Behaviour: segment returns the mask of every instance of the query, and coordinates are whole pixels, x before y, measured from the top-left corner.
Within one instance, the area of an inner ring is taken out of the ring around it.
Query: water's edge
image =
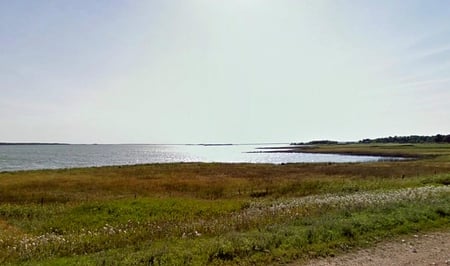
[[[309,163],[332,162],[338,163],[353,162],[363,162],[395,159],[378,156],[367,156],[334,154],[302,153],[278,150],[272,153],[281,144],[273,144],[269,147],[267,144],[229,145],[158,145],[136,144],[112,144],[90,145],[79,144],[67,145],[45,145],[33,144],[31,145],[10,145],[0,146],[0,172],[9,171],[74,168],[141,164],[164,163],[197,162],[212,163],[269,163],[273,164],[292,163]]]

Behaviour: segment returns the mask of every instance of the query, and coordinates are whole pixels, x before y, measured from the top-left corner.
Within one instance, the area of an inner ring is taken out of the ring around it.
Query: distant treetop
[[[444,135],[438,134],[433,136],[421,136],[417,135],[403,136],[392,136],[380,138],[370,139],[364,139],[357,142],[360,143],[450,143],[450,135]],[[315,140],[308,142],[294,142],[290,145],[320,145],[335,144],[339,144],[339,141],[325,140]],[[341,142],[342,144],[347,143],[357,143],[355,142]]]
[[[416,135],[406,136],[391,136],[382,138],[370,139],[364,139],[359,141],[359,143],[450,143],[450,135],[446,135],[436,134],[438,135],[430,136],[420,136]]]

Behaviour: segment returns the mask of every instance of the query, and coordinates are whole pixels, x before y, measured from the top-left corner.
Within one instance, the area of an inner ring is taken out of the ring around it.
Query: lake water
[[[381,157],[369,156],[358,156],[327,154],[290,153],[286,152],[268,153],[263,153],[261,148],[271,146],[266,144],[260,145],[231,145],[215,146],[193,145],[133,145],[128,145],[0,145],[0,171],[10,171],[40,169],[51,169],[81,167],[154,163],[193,162],[219,162],[236,163],[240,162],[255,163],[269,163],[278,164],[282,163],[317,162],[355,162],[376,161]]]

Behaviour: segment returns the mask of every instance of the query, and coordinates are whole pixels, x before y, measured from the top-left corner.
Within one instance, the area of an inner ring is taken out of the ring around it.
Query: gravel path
[[[363,249],[350,253],[335,257],[314,260],[307,262],[306,266],[314,266],[344,265],[348,266],[365,265],[373,266],[384,265],[450,265],[450,231],[445,232],[436,232],[424,234],[419,234],[390,242],[379,243],[374,248]]]

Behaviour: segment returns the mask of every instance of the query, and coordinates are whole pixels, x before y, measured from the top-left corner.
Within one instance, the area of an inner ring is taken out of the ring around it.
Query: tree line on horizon
[[[436,134],[438,135],[430,136],[421,136],[417,135],[403,136],[392,136],[380,138],[372,139],[364,139],[359,141],[359,143],[450,143],[450,135],[446,135]]]
[[[446,135],[436,134],[438,135],[428,136],[411,135],[409,136],[393,136],[371,139],[367,138],[356,142],[341,142],[330,140],[315,140],[308,142],[294,142],[290,145],[330,145],[342,143],[348,143],[346,144],[353,143],[403,143],[401,144],[408,143],[450,143],[450,134]]]

